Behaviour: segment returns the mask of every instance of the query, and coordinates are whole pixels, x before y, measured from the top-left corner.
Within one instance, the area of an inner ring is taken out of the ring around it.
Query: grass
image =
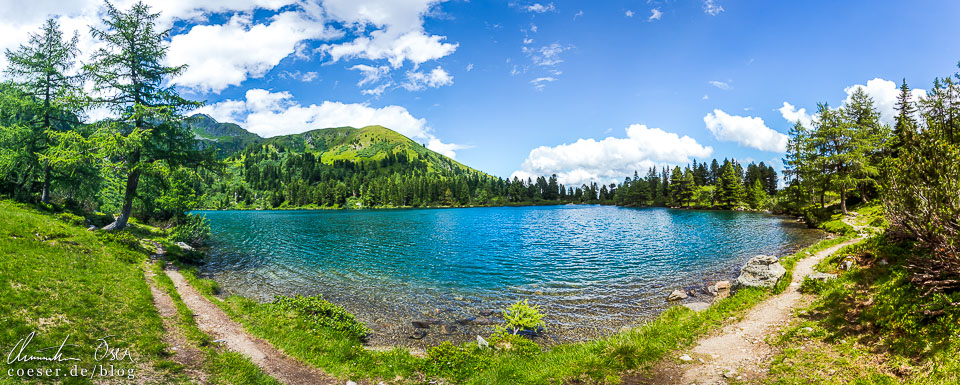
[[[215,384],[252,384],[279,385],[277,381],[265,373],[242,354],[235,352],[219,350],[211,346],[211,340],[209,336],[198,328],[194,318],[194,314],[183,302],[172,281],[163,271],[163,265],[160,261],[150,266],[155,274],[154,281],[158,287],[170,296],[177,310],[176,326],[183,335],[187,339],[201,350],[204,354],[203,370],[209,375],[208,382]]]
[[[75,364],[90,366],[95,364],[93,353],[101,338],[107,338],[110,347],[130,351],[136,363],[118,362],[117,366],[133,369],[136,376],[150,377],[162,382],[177,382],[183,379],[174,372],[175,365],[166,358],[162,336],[162,322],[154,308],[150,291],[143,277],[142,265],[146,255],[134,247],[105,239],[82,227],[57,220],[51,215],[30,206],[0,201],[0,302],[0,347],[7,351],[32,332],[36,334],[30,346],[35,349],[59,345],[69,335],[68,344],[62,355],[80,358],[80,362],[41,363],[36,361],[4,364],[0,382],[20,382],[19,378],[7,377],[6,369],[59,368],[65,372]],[[60,379],[64,384],[89,383],[91,379],[69,377]],[[41,382],[54,382],[50,378],[37,380]],[[135,226],[134,231],[149,232]]]
[[[798,312],[799,320],[771,341],[782,351],[774,358],[766,383],[777,384],[822,383],[831,384],[955,384],[960,382],[960,310],[947,304],[960,301],[960,293],[924,295],[910,283],[906,265],[907,258],[923,251],[915,249],[910,243],[889,239],[879,231],[872,231],[870,239],[843,249],[817,266],[818,271],[839,274],[838,278],[817,285],[804,281],[804,287],[817,294],[815,301],[808,307]],[[862,211],[856,220],[868,223],[877,223],[878,209]],[[842,271],[843,261],[853,261],[852,269]],[[925,310],[945,310],[943,315],[925,314]]]
[[[397,383],[417,383],[438,378],[455,379],[458,384],[551,384],[578,380],[590,383],[619,383],[624,373],[642,373],[671,352],[694,343],[698,338],[721,326],[732,317],[739,318],[749,309],[774,293],[782,291],[790,281],[793,268],[798,260],[853,238],[849,235],[825,240],[782,259],[788,274],[774,290],[744,289],[730,297],[718,301],[707,310],[699,313],[679,306],[667,310],[654,320],[633,329],[593,341],[560,345],[534,353],[504,349],[479,350],[475,344],[463,344],[455,349],[431,350],[426,358],[413,357],[404,349],[382,352],[364,350],[360,340],[329,329],[311,330],[313,326],[293,314],[278,311],[276,305],[259,303],[236,295],[221,299],[216,297],[218,289],[214,281],[197,277],[196,269],[184,267],[181,271],[190,283],[253,334],[270,342],[290,355],[321,368],[330,374],[354,379],[386,380]],[[458,362],[470,367],[460,367],[449,362]]]

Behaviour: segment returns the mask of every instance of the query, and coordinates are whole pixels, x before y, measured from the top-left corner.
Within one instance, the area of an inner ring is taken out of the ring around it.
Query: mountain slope
[[[212,147],[218,149],[218,154],[221,158],[225,158],[244,149],[249,145],[264,140],[259,136],[248,131],[238,125],[233,123],[222,123],[207,115],[203,114],[195,114],[187,119],[186,124],[190,127],[196,138],[200,141],[201,149]]]

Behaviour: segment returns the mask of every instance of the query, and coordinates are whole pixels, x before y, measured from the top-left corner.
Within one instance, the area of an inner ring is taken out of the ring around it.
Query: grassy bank
[[[910,244],[890,239],[883,235],[877,235],[865,242],[845,249],[816,267],[823,272],[839,274],[838,278],[824,283],[804,282],[803,291],[817,293],[817,299],[807,308],[799,311],[799,321],[788,327],[773,341],[782,351],[773,362],[767,382],[779,384],[815,383],[838,384],[952,384],[960,382],[960,309],[947,304],[960,301],[960,293],[924,295],[908,280],[907,259],[920,251]],[[850,270],[841,270],[848,260],[853,265]]]
[[[403,348],[385,352],[364,350],[361,340],[329,328],[319,327],[270,303],[262,304],[240,296],[216,297],[217,286],[214,281],[198,278],[195,270],[185,266],[183,272],[189,282],[253,334],[265,339],[289,354],[335,375],[353,379],[370,379],[401,383],[417,383],[440,378],[466,384],[550,384],[563,381],[580,380],[592,383],[619,383],[623,374],[642,373],[671,351],[691,344],[699,337],[743,315],[753,306],[774,293],[782,291],[788,283],[797,260],[853,238],[849,235],[826,239],[781,260],[788,271],[787,277],[773,290],[747,289],[717,302],[707,310],[699,313],[680,306],[669,309],[653,320],[636,328],[593,341],[561,345],[544,350],[523,341],[492,341],[495,349],[480,349],[475,342],[455,346],[447,344],[430,349],[424,358],[415,357]]]
[[[63,357],[79,358],[80,361],[51,362],[39,361],[3,363],[0,381],[8,383],[21,383],[23,377],[7,375],[9,370],[49,368],[61,370],[61,375],[66,375],[75,364],[82,368],[91,368],[97,364],[110,365],[109,361],[95,359],[93,354],[103,337],[112,349],[131,352],[133,362],[125,359],[112,362],[116,367],[134,371],[134,377],[166,383],[178,383],[186,380],[176,372],[176,365],[167,359],[162,340],[162,322],[154,308],[150,291],[144,279],[142,268],[146,256],[131,233],[105,235],[82,228],[83,219],[70,215],[47,213],[34,208],[0,200],[0,337],[0,345],[6,353],[31,333],[36,333],[24,355],[38,355],[34,350],[52,346],[57,347],[67,338],[67,344],[62,353]],[[30,380],[41,382],[90,383],[90,378],[65,377],[55,378],[30,376]],[[133,230],[143,235],[151,234],[151,229],[135,225]],[[44,352],[44,356],[51,356],[54,352]]]

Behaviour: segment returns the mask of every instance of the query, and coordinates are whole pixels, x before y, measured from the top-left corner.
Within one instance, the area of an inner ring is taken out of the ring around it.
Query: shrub
[[[428,350],[426,359],[423,364],[422,371],[429,377],[440,377],[457,382],[462,382],[470,376],[485,369],[489,366],[491,356],[483,352],[476,346],[472,344],[457,346],[447,341]]]
[[[127,231],[121,230],[119,231],[97,231],[97,236],[103,241],[118,244],[135,251],[146,252],[146,249],[141,244],[139,238]]]
[[[823,229],[828,232],[842,235],[846,235],[855,233],[856,231],[853,227],[839,219],[821,223],[819,227]]]
[[[802,282],[799,290],[801,293],[818,294],[823,291],[825,286],[825,282],[820,280],[816,280],[805,277]]]
[[[59,220],[68,224],[76,226],[83,226],[86,222],[84,218],[80,216],[67,212],[62,213],[58,214],[54,217]]]
[[[514,334],[499,333],[492,336],[489,342],[490,345],[502,350],[511,352],[517,355],[525,357],[531,357],[541,352],[541,347],[533,341]]]
[[[200,215],[191,214],[186,216],[186,219],[176,226],[171,235],[171,239],[175,242],[183,242],[197,246],[203,245],[210,238],[210,227],[209,222],[204,215]]]
[[[362,340],[370,333],[364,323],[356,320],[354,316],[341,307],[325,300],[320,295],[307,297],[300,295],[294,297],[280,296],[276,297],[274,303],[278,310],[285,312],[293,312],[314,326],[313,333],[318,328],[330,328],[344,333],[349,336]]]
[[[531,332],[539,332],[545,329],[545,323],[542,319],[542,315],[537,305],[530,306],[526,300],[522,300],[512,305],[503,311],[503,317],[506,322],[505,326],[501,325],[496,328],[496,334],[517,334],[524,331]]]

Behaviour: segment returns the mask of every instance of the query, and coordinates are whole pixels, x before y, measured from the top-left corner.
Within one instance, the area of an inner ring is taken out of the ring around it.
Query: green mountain
[[[225,174],[209,178],[202,207],[213,208],[340,207],[385,207],[439,205],[461,205],[487,202],[487,197],[503,196],[504,184],[502,180],[464,165],[396,132],[381,126],[324,128],[297,134],[266,138],[261,138],[244,130],[237,125],[220,123],[206,115],[196,115],[190,118],[194,132],[205,146],[215,146],[226,163]],[[474,197],[481,189],[485,192],[479,200]]]
[[[222,123],[207,115],[203,114],[195,114],[187,119],[186,123],[191,129],[195,136],[201,142],[201,148],[207,148],[212,147],[217,149],[220,157],[225,158],[242,150],[251,144],[259,142],[263,140],[263,138],[244,129],[238,125],[233,123]]]

